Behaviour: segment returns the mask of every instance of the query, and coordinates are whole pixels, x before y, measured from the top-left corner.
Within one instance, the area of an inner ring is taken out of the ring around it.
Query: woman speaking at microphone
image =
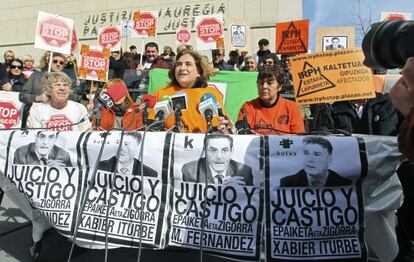
[[[134,102],[129,94],[126,84],[120,79],[115,78],[108,81],[104,86],[105,92],[109,95],[112,100],[114,105],[110,108],[105,107],[103,106],[100,110],[100,122],[98,127],[97,124],[96,117],[94,117],[92,121],[94,129],[110,130],[114,128],[121,128],[126,130],[131,131],[143,126],[142,110],[139,110],[138,104]]]
[[[178,94],[183,94],[186,98],[186,109],[182,109],[180,120],[182,126],[177,128],[182,132],[189,132],[193,133],[204,132],[207,130],[207,124],[202,113],[199,112],[198,107],[200,100],[204,94],[210,93],[214,96],[218,104],[223,108],[222,95],[218,89],[208,86],[207,82],[211,73],[211,70],[205,57],[201,56],[198,52],[191,50],[183,50],[177,54],[176,59],[168,73],[171,82],[168,86],[158,89],[156,92],[157,101],[161,100],[165,97],[170,97]],[[166,117],[164,124],[167,129],[175,126],[176,121],[175,114],[173,113]],[[219,122],[214,117],[213,120],[213,126],[217,126]],[[153,114],[151,118],[156,118]]]

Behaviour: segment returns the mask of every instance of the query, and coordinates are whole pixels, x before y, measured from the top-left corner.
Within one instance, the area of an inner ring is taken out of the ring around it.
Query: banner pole
[[[145,42],[144,37],[142,37],[141,51],[140,60],[140,64],[143,65],[143,59],[142,58],[144,54],[144,40]]]

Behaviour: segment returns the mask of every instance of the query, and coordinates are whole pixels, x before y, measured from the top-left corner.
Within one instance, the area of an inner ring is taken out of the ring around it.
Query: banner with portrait
[[[46,131],[45,130],[32,132],[18,131],[13,132],[9,138],[5,169],[5,176],[16,185],[19,190],[29,201],[32,207],[40,211],[55,228],[61,233],[67,236],[71,235],[71,232],[76,219],[74,215],[78,207],[78,203],[82,190],[78,185],[82,183],[83,176],[83,172],[80,160],[81,156],[76,153],[80,147],[80,142],[85,134],[81,133],[70,133],[66,132],[60,133],[53,131]]]
[[[271,136],[268,141],[269,147],[268,169],[266,173],[267,207],[266,213],[267,239],[267,254],[269,261],[279,261],[303,259],[307,260],[338,259],[342,261],[363,261],[366,257],[366,249],[364,241],[364,213],[361,186],[362,179],[367,175],[367,165],[363,141],[360,144],[356,137],[337,138],[324,136],[294,137]]]
[[[168,215],[167,247],[178,247],[196,249],[202,248],[208,252],[239,258],[255,260],[259,258],[263,201],[263,192],[259,186],[264,184],[260,179],[261,162],[260,137],[250,136],[234,136],[219,134],[210,134],[206,137],[201,134],[176,134],[171,159],[173,163],[170,174],[173,186],[170,196],[170,211]],[[203,153],[203,144],[206,149]]]
[[[87,169],[87,177],[84,181],[85,194],[83,202],[79,225],[78,239],[96,244],[105,244],[106,234],[112,247],[123,246],[139,246],[141,241],[142,246],[159,248],[161,237],[165,206],[167,185],[163,176],[163,166],[168,164],[168,157],[164,159],[164,149],[168,153],[169,143],[163,143],[166,139],[166,134],[147,133],[144,139],[142,132],[93,132],[88,135],[84,152]],[[104,144],[101,156],[99,152]],[[154,143],[150,141],[157,141],[160,143]],[[143,154],[141,158],[141,149]]]

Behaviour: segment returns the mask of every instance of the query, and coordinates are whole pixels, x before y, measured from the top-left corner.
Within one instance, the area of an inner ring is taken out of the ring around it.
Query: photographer
[[[402,76],[390,91],[391,100],[394,105],[405,117],[403,122],[399,131],[399,135],[398,139],[400,152],[404,154],[409,160],[414,161],[414,57],[410,57],[412,58],[408,58],[404,67],[401,72]]]

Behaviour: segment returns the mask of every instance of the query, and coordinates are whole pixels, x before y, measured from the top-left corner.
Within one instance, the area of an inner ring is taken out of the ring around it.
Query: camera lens
[[[365,57],[364,65],[374,69],[389,68],[402,68],[404,65],[408,57],[414,56],[414,21],[392,20],[372,24],[370,29],[365,36],[362,42],[362,47]]]

